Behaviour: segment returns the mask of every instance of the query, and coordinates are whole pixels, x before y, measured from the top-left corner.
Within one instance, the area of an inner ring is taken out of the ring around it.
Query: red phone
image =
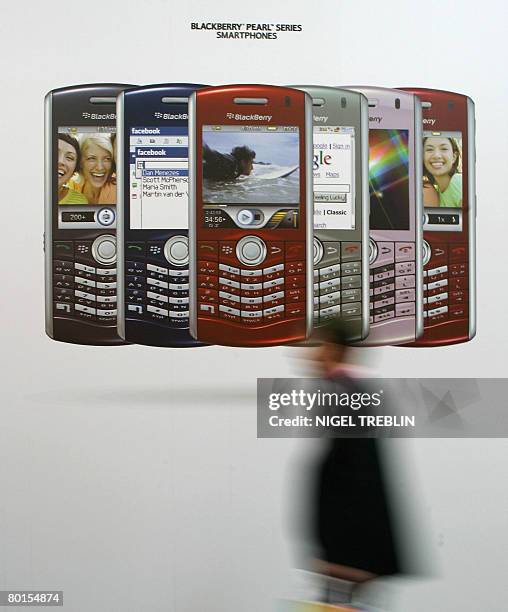
[[[465,95],[444,91],[415,88],[406,88],[419,97],[422,104],[423,126],[423,152],[424,260],[424,334],[409,346],[437,346],[465,342],[473,338],[476,332],[476,284],[475,261],[476,257],[475,236],[476,207],[475,184],[475,122],[473,101]]]
[[[312,101],[307,93],[292,88],[258,85],[232,85],[202,89],[192,94],[189,105],[189,150],[190,196],[189,232],[190,252],[190,328],[193,336],[203,342],[233,346],[268,346],[306,339],[312,328],[313,251],[312,168]]]

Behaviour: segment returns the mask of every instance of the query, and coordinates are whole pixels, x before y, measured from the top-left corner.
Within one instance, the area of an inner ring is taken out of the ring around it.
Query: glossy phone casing
[[[108,287],[116,286],[116,274],[113,257],[107,264],[96,260],[98,253],[97,245],[106,242],[113,249],[116,239],[114,225],[103,229],[58,229],[57,183],[55,170],[58,158],[57,130],[59,126],[115,126],[115,97],[124,89],[134,85],[106,84],[89,84],[56,89],[49,92],[45,99],[45,232],[44,237],[45,259],[45,280],[46,332],[52,339],[70,343],[90,345],[116,345],[125,343],[117,334],[115,302],[100,306],[100,293],[117,293]],[[83,278],[87,284],[82,286]]]
[[[369,99],[369,130],[383,129],[408,130],[409,228],[404,230],[384,229],[373,229],[371,212],[370,241],[370,327],[368,337],[359,344],[367,346],[397,345],[413,341],[423,333],[423,305],[422,298],[423,282],[422,259],[422,201],[421,190],[416,187],[421,184],[421,106],[417,96],[388,88],[346,86],[363,94]]]
[[[326,230],[314,229],[314,329],[338,317],[342,317],[347,323],[351,341],[360,341],[369,335],[369,199],[368,164],[368,100],[363,94],[350,90],[331,87],[304,85],[294,86],[307,92],[313,99],[313,126],[325,126],[353,127],[355,131],[353,156],[354,162],[352,178],[352,187],[354,194],[354,229],[330,229]],[[327,288],[326,282],[331,284],[338,281],[342,284]],[[337,272],[332,272],[332,268],[337,268]]]
[[[422,104],[424,131],[462,132],[462,166],[463,188],[462,231],[436,231],[427,221],[428,213],[434,209],[425,209],[424,240],[424,298],[425,304],[423,336],[408,346],[429,347],[467,342],[476,335],[476,227],[475,160],[475,129],[474,102],[468,97],[458,93],[420,88],[401,88],[418,96]],[[446,283],[444,288],[432,289],[434,283]]]
[[[183,128],[187,130],[188,98],[197,89],[205,86],[193,84],[163,84],[130,89],[119,95],[117,103],[120,201],[124,204],[119,208],[118,224],[118,333],[125,340],[139,344],[163,347],[194,347],[204,345],[189,334],[188,311],[189,292],[188,287],[188,261],[172,261],[170,246],[180,240],[184,245],[188,240],[188,228],[140,229],[130,229],[130,129],[139,126],[150,128]],[[151,286],[148,282],[158,282],[158,286]]]
[[[283,87],[256,85],[230,85],[199,90],[191,96],[189,107],[189,147],[190,197],[189,237],[190,249],[190,322],[192,335],[203,342],[232,346],[255,347],[279,345],[305,339],[312,330],[312,166],[312,117],[310,97],[302,91]],[[231,126],[242,125],[241,121],[234,118],[236,114],[248,117],[255,114],[271,118],[258,121],[249,119],[243,124],[294,126],[299,127],[299,228],[204,228],[202,150],[203,144],[202,129],[204,125]],[[247,283],[238,283],[242,301],[237,307],[224,313],[219,293],[226,294],[228,287],[221,285],[218,269],[227,266],[238,272],[238,279],[245,281],[244,274],[249,274],[248,265],[238,259],[241,238],[257,241],[266,257],[252,269],[259,268],[256,283],[264,288],[258,292],[264,296],[269,268],[283,264],[286,291],[284,299],[289,300],[291,282],[296,288],[298,303],[285,302],[284,315],[277,311],[276,318],[263,302],[262,322],[244,319],[247,315],[241,310]],[[209,276],[206,290],[199,286],[200,278]],[[247,101],[266,99],[262,106]],[[214,303],[201,303],[201,298],[218,300]],[[200,274],[201,271],[213,270],[213,274]]]

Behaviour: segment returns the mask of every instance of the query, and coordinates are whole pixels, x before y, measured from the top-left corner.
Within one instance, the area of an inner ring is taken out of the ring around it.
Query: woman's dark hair
[[[66,142],[71,145],[75,149],[76,155],[76,164],[75,169],[76,171],[79,167],[81,156],[79,144],[76,138],[68,134],[62,133],[64,134],[58,134],[58,139]]]
[[[459,165],[461,160],[461,155],[459,147],[455,139],[451,138],[447,138],[451,144],[452,150],[456,158],[449,173],[449,176],[452,177],[458,170]],[[424,179],[427,178],[429,184],[433,186],[437,193],[439,193],[439,188],[436,182],[435,178],[426,168],[423,163],[423,175]],[[428,136],[423,138],[423,151],[426,141],[432,136]]]
[[[256,152],[246,146],[237,146],[232,149],[231,154],[237,161],[247,160],[252,161],[256,156]]]

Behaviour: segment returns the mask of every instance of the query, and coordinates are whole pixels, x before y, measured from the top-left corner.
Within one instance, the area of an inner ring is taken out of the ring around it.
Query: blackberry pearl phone
[[[302,91],[284,87],[257,85],[232,85],[198,90],[191,96],[189,108],[189,151],[191,182],[190,197],[190,312],[191,334],[201,341],[232,346],[266,346],[305,340],[312,328],[312,104],[309,94]]]
[[[475,181],[475,122],[473,101],[465,95],[443,91],[414,88],[403,88],[419,96],[422,105],[423,123],[423,143],[424,267],[424,334],[412,346],[437,346],[465,342],[473,338],[476,332],[476,284],[475,261],[476,257],[475,236],[476,210]]]
[[[119,185],[123,205],[119,211],[118,240],[118,276],[119,299],[118,333],[127,341],[153,346],[188,347],[201,345],[189,334],[188,205],[188,96],[201,85],[177,84],[141,87],[125,91],[118,98],[117,104],[119,155]]]
[[[313,110],[314,260],[314,327],[318,327],[337,317],[347,320],[351,341],[360,341],[369,334],[369,194],[368,171],[368,102],[366,97],[360,93],[336,88],[316,86],[297,86],[312,96]]]
[[[391,89],[367,87],[352,87],[368,97],[369,113],[369,176],[370,200],[370,331],[364,345],[395,345],[416,340],[423,332],[422,202],[421,191],[421,106],[418,98],[413,94]]]
[[[117,333],[116,244],[116,97],[123,89],[133,85],[93,84],[57,89],[49,92],[45,99],[45,261],[46,333],[53,339],[72,343],[95,345],[111,345],[124,343]]]

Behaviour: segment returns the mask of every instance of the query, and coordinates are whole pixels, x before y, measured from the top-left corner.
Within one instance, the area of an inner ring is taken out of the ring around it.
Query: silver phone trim
[[[53,219],[53,206],[52,202],[53,178],[52,174],[53,158],[53,151],[52,134],[53,130],[52,121],[52,91],[46,95],[44,104],[45,108],[44,157],[44,179],[45,183],[44,198],[44,252],[45,262],[44,266],[45,272],[45,324],[46,334],[52,338],[54,337],[53,325],[53,288],[52,265],[53,255],[52,251]]]
[[[475,114],[474,103],[472,99],[467,96],[467,122],[468,154],[468,235],[469,261],[469,341],[476,335],[477,322],[476,285],[476,220],[477,212],[476,189],[476,157],[475,134]]]
[[[416,189],[415,202],[416,219],[415,228],[415,265],[416,269],[415,274],[416,294],[415,311],[415,340],[423,335],[424,331],[424,327],[423,280],[423,215],[424,211],[423,204],[423,120],[421,103],[418,97],[413,94],[414,104],[414,116],[415,120],[414,135],[415,182]]]
[[[313,290],[314,276],[313,253],[314,217],[313,171],[313,125],[312,98],[308,93],[304,92],[305,96],[305,162],[306,186],[305,190],[306,198],[306,216],[305,220],[306,224],[306,327],[305,339],[309,338],[313,330]]]
[[[124,340],[126,340],[125,318],[125,264],[124,260],[125,252],[125,242],[124,238],[125,224],[125,214],[124,207],[127,205],[124,200],[125,193],[124,184],[125,177],[124,160],[124,135],[123,124],[124,94],[122,91],[117,98],[116,103],[116,112],[117,116],[116,125],[117,163],[116,167],[117,175],[117,219],[116,234],[117,256],[117,333]]]
[[[195,116],[196,94],[194,91],[189,97],[188,106],[188,170],[189,174],[188,191],[189,204],[188,219],[189,268],[189,332],[194,339],[198,340],[197,319],[197,291],[196,232],[196,151],[196,123]]]
[[[361,198],[362,214],[362,336],[361,341],[368,337],[370,326],[370,275],[369,252],[370,222],[370,202],[369,179],[369,132],[368,101],[367,97],[361,94],[360,121],[361,170],[361,188],[362,194]]]

